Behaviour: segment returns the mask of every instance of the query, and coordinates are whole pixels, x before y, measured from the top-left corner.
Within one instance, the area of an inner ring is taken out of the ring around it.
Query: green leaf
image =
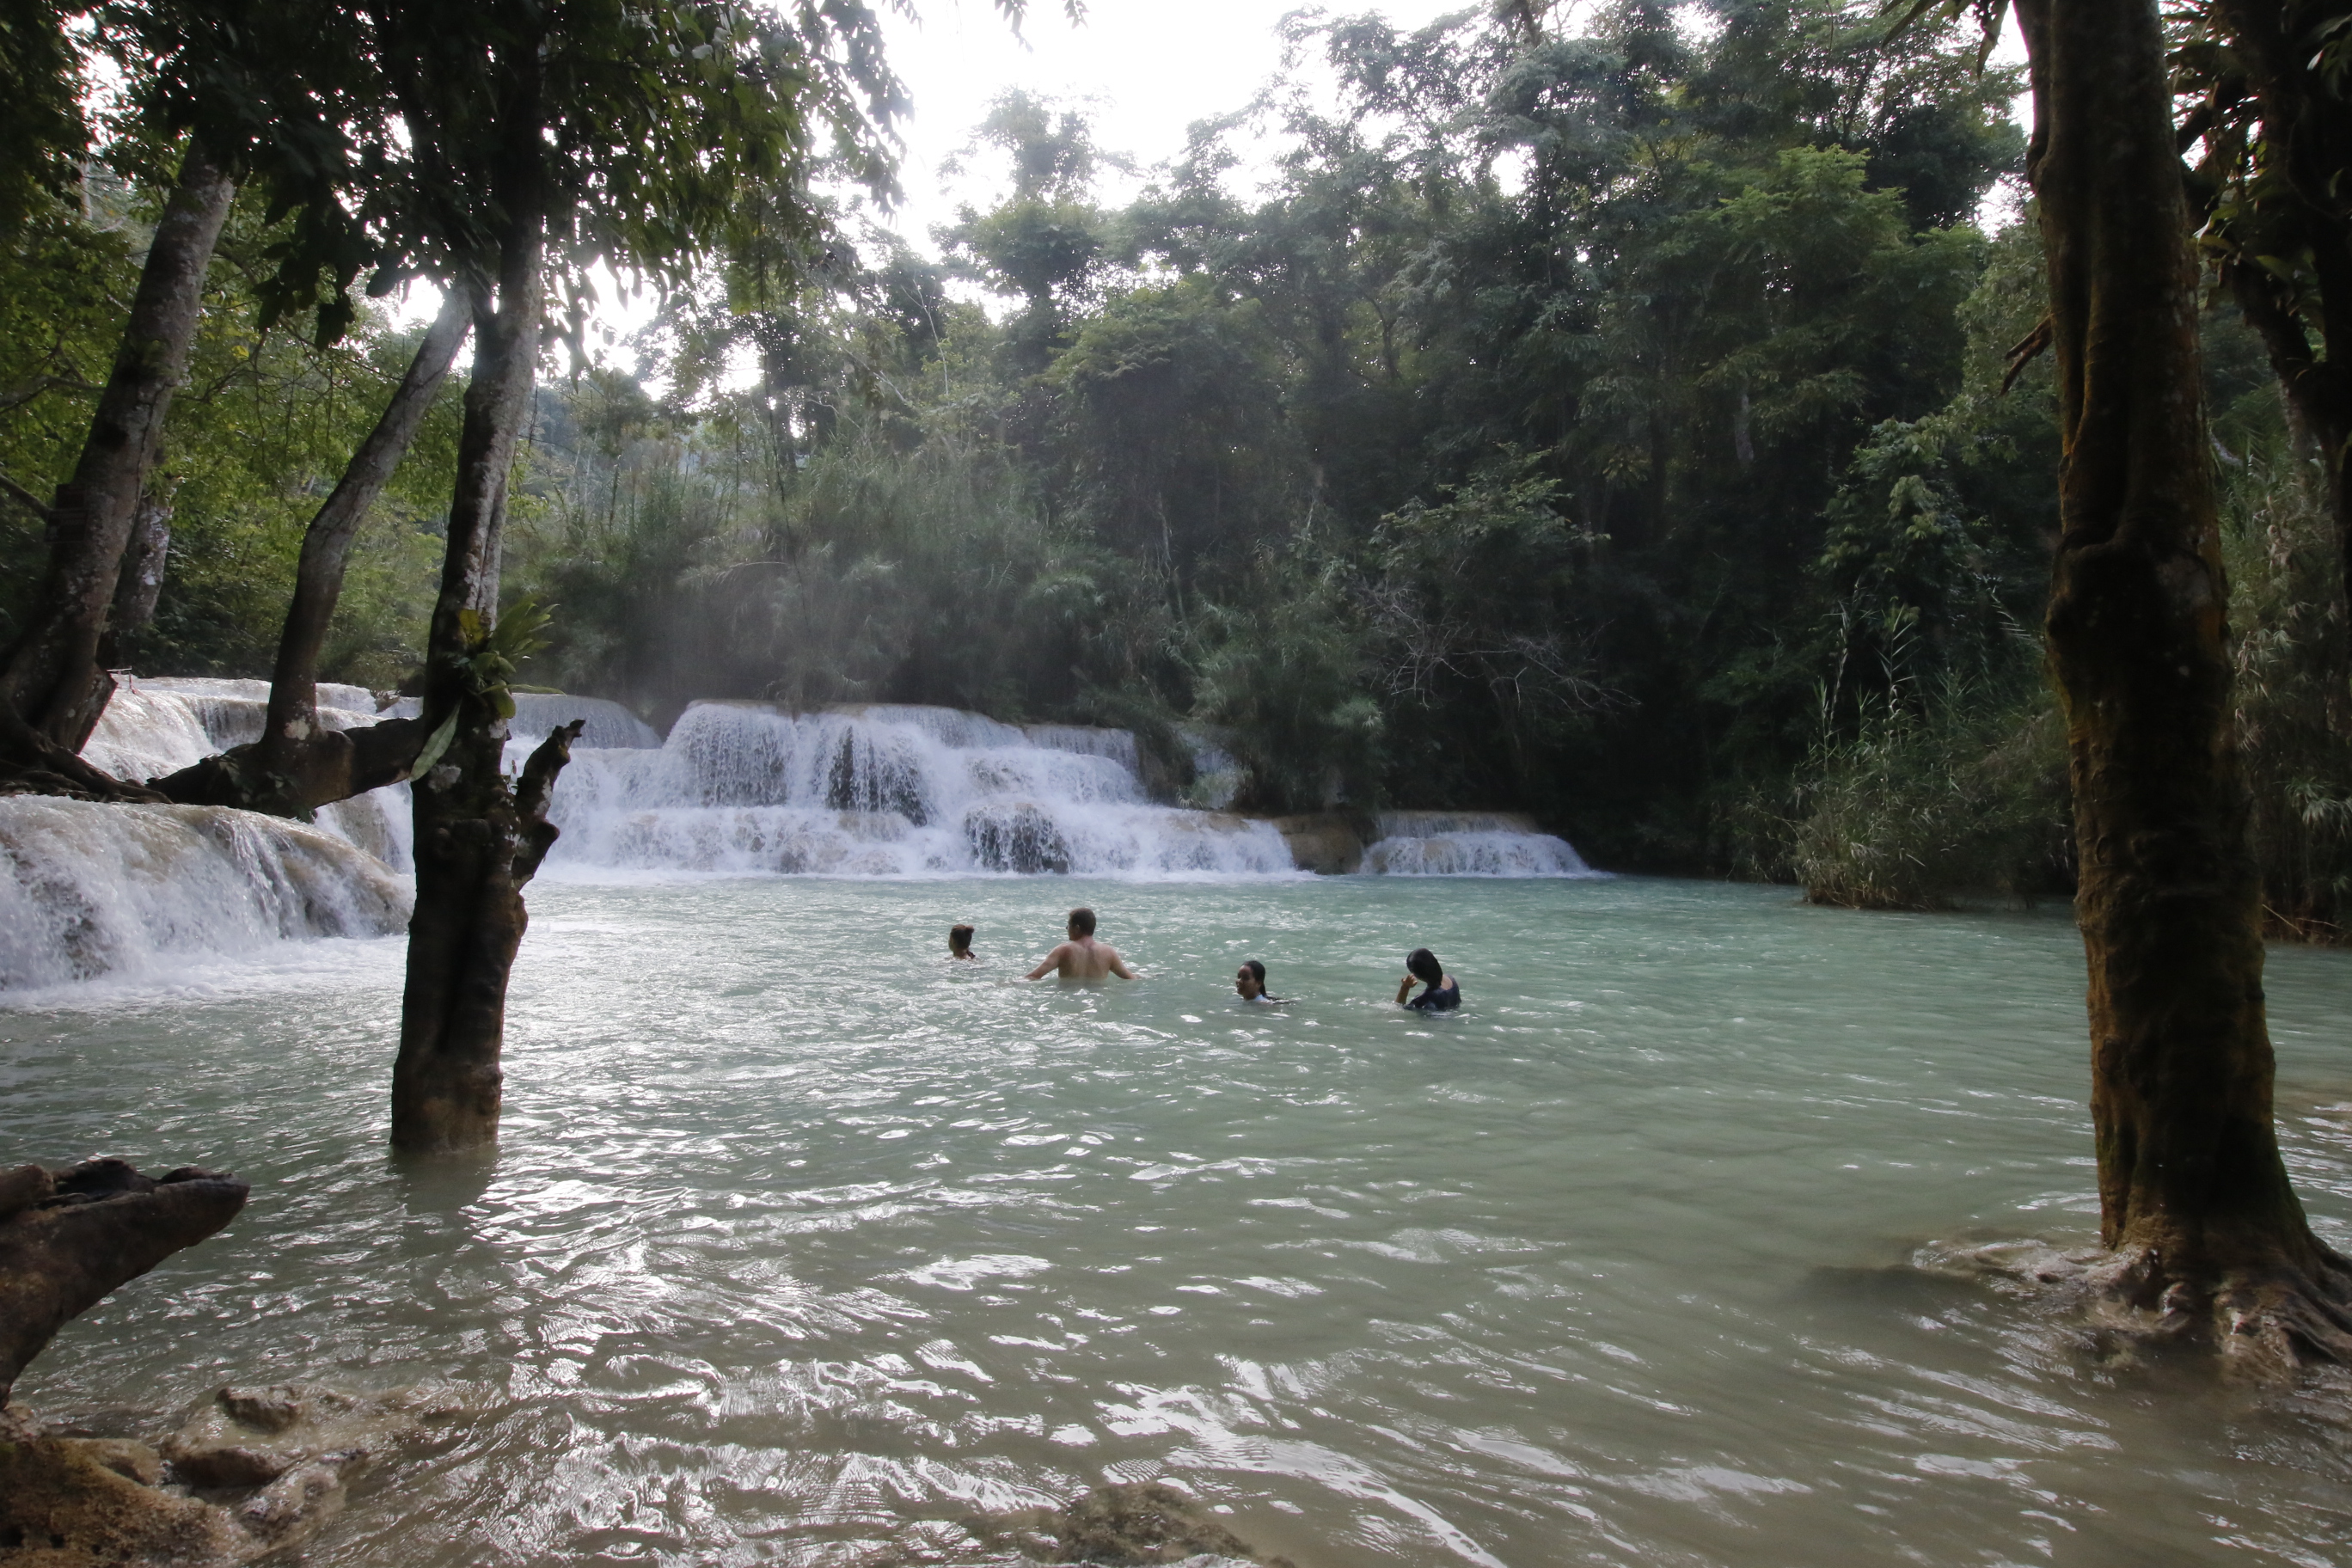
[[[436,764],[446,752],[453,740],[458,719],[458,711],[455,708],[428,739],[411,768],[411,777],[421,777]]]

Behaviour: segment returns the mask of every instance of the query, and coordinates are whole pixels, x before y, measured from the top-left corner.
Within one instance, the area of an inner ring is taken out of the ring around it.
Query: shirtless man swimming
[[[1066,923],[1069,940],[1055,948],[1025,978],[1034,981],[1057,972],[1064,980],[1096,981],[1111,974],[1129,980],[1139,978],[1116,950],[1094,939],[1097,919],[1091,909],[1081,907],[1071,910]]]

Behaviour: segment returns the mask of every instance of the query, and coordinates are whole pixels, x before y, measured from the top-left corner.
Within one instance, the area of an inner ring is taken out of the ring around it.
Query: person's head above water
[[[1254,1000],[1265,993],[1266,968],[1262,961],[1253,959],[1244,962],[1235,975],[1236,992],[1245,1000]]]
[[[952,925],[949,933],[949,944],[951,956],[957,958],[970,958],[973,956],[971,951],[971,944],[975,932],[974,927],[965,923]]]
[[[1440,984],[1444,977],[1442,965],[1429,949],[1421,948],[1412,951],[1406,961],[1406,967],[1414,977],[1432,986]]]
[[[1097,925],[1097,917],[1091,908],[1078,907],[1070,910],[1067,921],[1067,930],[1074,938],[1092,937]]]

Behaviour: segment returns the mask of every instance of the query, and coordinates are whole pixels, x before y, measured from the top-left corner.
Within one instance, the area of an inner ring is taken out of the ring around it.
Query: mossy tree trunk
[[[545,818],[547,799],[580,726],[559,728],[532,756],[516,786],[500,771],[510,706],[496,656],[500,546],[508,482],[541,349],[545,217],[537,50],[527,43],[513,51],[506,100],[498,106],[506,142],[494,181],[500,216],[494,310],[487,289],[474,285],[476,352],[466,399],[442,581],[430,627],[423,721],[432,734],[414,784],[416,894],[392,1097],[392,1145],[407,1153],[451,1152],[495,1142],[501,1101],[504,1007],[509,976],[528,920],[521,891],[556,836]]]
[[[2197,295],[2160,27],[2153,0],[2021,0],[2037,117],[2028,163],[2045,240],[2063,437],[2061,533],[2046,625],[2067,724],[2080,868],[2077,915],[2087,960],[2097,1166],[2109,1288],[2180,1333],[2207,1334],[2229,1355],[2276,1367],[2298,1353],[2352,1359],[2352,1268],[2314,1238],[2281,1162],[2273,1122],[2273,1055],[2264,1014],[2258,881],[2233,732],[2224,579],[2200,385]]]
[[[106,798],[154,798],[142,790],[128,790],[77,757],[114,689],[100,659],[172,399],[184,374],[201,312],[203,282],[236,191],[236,181],[199,143],[192,141],[155,230],[118,350],[74,470],[47,510],[50,551],[43,583],[20,634],[0,659],[0,764],[35,787]]]

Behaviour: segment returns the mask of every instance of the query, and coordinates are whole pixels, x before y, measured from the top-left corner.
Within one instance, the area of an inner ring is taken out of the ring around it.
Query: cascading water
[[[951,709],[881,705],[797,716],[758,703],[703,702],[688,709],[659,750],[578,747],[554,794],[551,819],[562,829],[551,866],[878,876],[941,875],[990,871],[1142,875],[1291,872],[1284,839],[1269,825],[1230,815],[1152,805],[1139,781],[1135,740],[1129,731],[1049,724],[1023,729]],[[531,743],[519,711],[514,753]]]
[[[351,843],[313,827],[244,811],[217,807],[111,805],[36,795],[0,797],[0,994],[145,970],[192,957],[236,952],[288,938],[388,935],[404,929],[412,900],[405,880]]]
[[[555,724],[580,718],[586,727],[555,792],[551,816],[562,830],[551,868],[895,877],[992,872],[1133,876],[1297,874],[1291,847],[1276,825],[1224,812],[1163,805],[1148,799],[1136,738],[1128,731],[1065,725],[1013,726],[957,710],[882,705],[795,715],[758,703],[705,702],[691,706],[666,740],[618,705],[597,699],[519,693],[508,757],[515,768]],[[290,938],[394,934],[407,919],[410,819],[407,786],[394,785],[321,809],[314,827],[221,808],[106,805],[40,797],[0,798],[0,992],[59,984]],[[121,777],[155,778],[260,735],[268,688],[259,680],[145,679],[123,682],[83,754]],[[1568,844],[1507,815],[1398,812],[1380,816],[1360,867],[1367,875],[1595,877]],[[321,685],[320,721],[341,730],[415,710],[409,701],[383,711],[361,688]],[[1197,742],[1195,802],[1228,793],[1238,769],[1204,741]]]
[[[221,807],[109,805],[36,795],[0,798],[0,993],[148,970],[192,957],[231,953],[288,938],[392,935],[406,922],[412,895],[394,868],[408,863],[409,817],[406,786],[399,785],[324,808],[314,826]],[[266,707],[266,681],[132,679],[121,683],[82,754],[115,775],[139,781],[166,774],[222,749],[258,738]],[[375,721],[374,700],[360,688],[321,685],[320,721],[336,730]]]
[[[1604,878],[1609,874],[1592,870],[1566,840],[1538,832],[1529,819],[1513,813],[1382,812],[1376,819],[1378,838],[1366,847],[1361,870],[1368,875]]]
[[[129,678],[122,681],[81,753],[85,759],[119,777],[137,781],[164,776],[215,752],[259,739],[266,717],[270,683],[257,679],[184,678]],[[411,816],[408,785],[400,783],[322,807],[316,814],[316,827],[364,851],[396,870],[410,866]],[[318,721],[325,730],[342,731],[374,723],[381,718],[374,696],[364,688],[323,682],[317,687]]]

